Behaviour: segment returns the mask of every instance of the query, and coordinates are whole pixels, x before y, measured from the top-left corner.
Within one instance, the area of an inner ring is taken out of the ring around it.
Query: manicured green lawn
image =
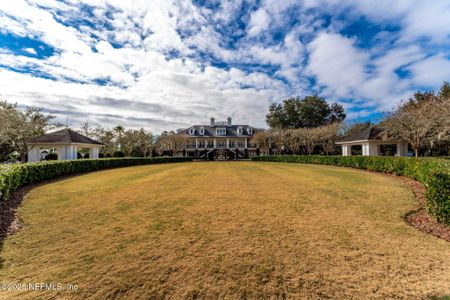
[[[169,298],[310,298],[424,298],[450,294],[450,243],[422,233],[404,223],[402,217],[418,205],[410,189],[393,177],[351,169],[313,165],[247,162],[219,162],[215,163],[187,163],[133,167],[97,172],[40,186],[29,193],[18,213],[24,228],[5,240],[1,252],[0,283],[50,283],[77,284],[77,291],[0,291],[1,299],[79,299],[94,298],[140,299]]]

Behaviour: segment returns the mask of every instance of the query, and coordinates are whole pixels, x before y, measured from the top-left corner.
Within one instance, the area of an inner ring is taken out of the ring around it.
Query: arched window
[[[237,133],[238,135],[242,135],[243,133],[243,128],[239,126],[237,129]]]
[[[191,127],[191,129],[190,127],[188,131],[189,135],[194,135],[195,131],[195,128]]]
[[[253,129],[249,127],[247,130],[249,135],[252,135],[253,133]]]
[[[200,135],[204,135],[205,131],[204,127],[200,127],[199,129],[199,133]]]

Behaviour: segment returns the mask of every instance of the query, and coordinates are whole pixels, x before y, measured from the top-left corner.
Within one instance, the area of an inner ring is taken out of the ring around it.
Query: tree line
[[[303,97],[291,97],[278,104],[270,105],[269,112],[266,116],[266,122],[270,129],[256,134],[254,140],[265,153],[288,154],[340,154],[340,149],[334,143],[344,137],[361,131],[373,125],[369,122],[345,124],[346,113],[341,105],[334,103],[330,105],[321,97],[314,95]],[[438,92],[430,91],[422,92],[418,91],[412,97],[393,108],[392,112],[386,113],[384,118],[378,125],[384,134],[392,140],[402,140],[408,143],[414,151],[415,156],[424,155],[450,155],[450,86],[449,82],[444,82]]]
[[[350,125],[344,123],[346,116],[344,108],[336,103],[329,104],[323,97],[314,95],[302,97],[291,97],[278,104],[271,104],[266,119],[269,130],[257,132],[253,138],[252,143],[257,144],[262,152],[268,154],[338,154],[340,150],[335,144],[339,139],[367,128],[371,123],[357,123]],[[416,156],[423,155],[450,155],[450,83],[444,82],[439,91],[416,92],[411,98],[402,102],[386,115],[379,125],[390,138],[406,141],[412,148]],[[140,157],[163,155],[169,150],[182,150],[187,141],[186,137],[167,131],[158,136],[143,128],[137,129],[127,129],[120,125],[110,128],[100,126],[92,127],[86,122],[80,126],[79,132],[104,144],[100,152],[101,157],[135,156]],[[48,131],[62,127],[65,125],[55,121],[55,116],[44,112],[41,108],[27,106],[23,107],[0,100],[0,162],[10,160],[18,160],[25,162],[29,149],[26,142],[30,139],[44,134]]]
[[[450,155],[450,83],[444,82],[438,92],[431,91],[423,92],[417,92],[410,98],[396,107],[381,123],[382,128],[391,136],[401,139],[409,143],[413,149],[416,156],[427,154]]]
[[[101,126],[91,127],[88,122],[81,123],[80,133],[102,143],[104,145],[100,150],[100,157],[147,157],[152,156],[153,149],[155,142],[155,138],[152,132],[143,128],[137,129],[127,129],[121,125],[118,125],[112,128],[105,128]]]

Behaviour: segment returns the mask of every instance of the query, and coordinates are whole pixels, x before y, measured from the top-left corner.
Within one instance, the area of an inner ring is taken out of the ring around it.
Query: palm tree
[[[118,140],[119,146],[119,150],[122,150],[122,134],[124,131],[124,127],[120,125],[117,125],[117,126],[113,128],[116,133],[118,133]]]

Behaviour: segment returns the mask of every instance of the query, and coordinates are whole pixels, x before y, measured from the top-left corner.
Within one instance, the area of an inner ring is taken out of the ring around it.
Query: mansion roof
[[[188,128],[184,129],[179,129],[177,134],[195,137],[250,137],[254,135],[258,130],[252,126],[246,125],[232,125],[229,117],[227,122],[215,122],[214,118],[211,118],[211,125],[194,125]]]
[[[194,126],[184,129],[179,130],[178,134],[183,134],[188,136],[199,137],[249,137],[255,135],[256,129],[248,125],[241,125],[221,126],[199,125],[194,125]],[[216,130],[225,128],[225,134],[218,134]],[[238,132],[238,128],[243,130]]]

